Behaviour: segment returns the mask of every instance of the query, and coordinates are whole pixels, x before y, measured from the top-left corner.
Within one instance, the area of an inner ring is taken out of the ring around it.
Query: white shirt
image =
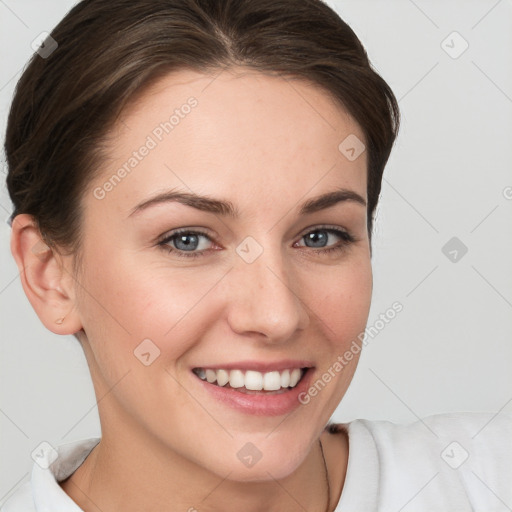
[[[503,413],[454,413],[434,415],[407,425],[361,419],[337,425],[347,430],[349,439],[349,458],[344,488],[335,512],[503,512],[512,510],[512,415]],[[92,438],[57,446],[58,458],[51,449],[41,451],[41,460],[34,464],[30,481],[22,485],[2,507],[1,512],[80,512],[81,510],[57,484],[72,474],[101,439]]]

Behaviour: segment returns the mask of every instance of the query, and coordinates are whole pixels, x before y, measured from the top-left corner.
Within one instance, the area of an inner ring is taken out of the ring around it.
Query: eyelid
[[[215,242],[215,237],[208,228],[204,228],[189,226],[170,230],[159,236],[155,241],[156,244],[161,243],[173,237],[182,233],[191,233],[203,235],[210,239],[213,242]],[[297,237],[301,238],[312,231],[325,229],[328,230],[340,231],[352,236],[349,230],[341,226],[324,224],[313,224],[303,229]]]
[[[341,239],[338,243],[324,247],[314,248],[316,247],[298,246],[319,255],[325,255],[335,252],[341,252],[351,244],[360,240],[345,228],[339,226],[329,225],[311,225],[302,231],[294,245],[301,241],[308,233],[324,230],[333,233]],[[203,236],[209,239],[213,244],[217,243],[214,237],[210,235],[209,230],[203,228],[185,227],[173,229],[158,238],[157,246],[167,250],[169,254],[174,253],[181,258],[194,258],[203,256],[215,249],[204,249],[200,251],[185,251],[175,248],[168,244],[177,236],[183,233]]]
[[[158,237],[155,241],[156,244],[161,243],[169,239],[182,233],[191,233],[196,234],[203,235],[207,237],[214,242],[214,238],[209,229],[208,231],[206,228],[186,227],[173,229],[166,232]]]
[[[349,230],[345,228],[342,226],[337,225],[321,224],[314,224],[303,229],[299,237],[302,237],[309,233],[309,232],[319,230],[332,230],[342,232],[349,234],[350,234]]]

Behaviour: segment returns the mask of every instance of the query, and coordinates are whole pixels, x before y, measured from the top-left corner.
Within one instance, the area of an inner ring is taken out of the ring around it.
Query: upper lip
[[[241,361],[228,363],[197,365],[192,368],[199,368],[217,370],[223,369],[228,370],[238,369],[239,370],[248,370],[257,371],[263,373],[273,371],[283,371],[287,369],[302,368],[310,368],[314,366],[311,361],[301,360],[284,360],[271,362],[257,361]]]

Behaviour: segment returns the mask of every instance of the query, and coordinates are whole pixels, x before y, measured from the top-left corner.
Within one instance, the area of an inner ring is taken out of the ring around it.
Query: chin
[[[280,463],[265,463],[261,460],[256,465],[251,468],[242,468],[237,464],[231,466],[230,470],[229,479],[233,481],[242,482],[266,482],[283,479],[289,476],[300,467],[302,461],[294,462],[281,460]]]
[[[277,439],[272,442],[260,443],[259,447],[249,441],[235,444],[234,456],[226,455],[232,450],[223,450],[213,467],[215,473],[224,478],[229,473],[229,480],[243,482],[260,482],[276,480],[285,478],[297,470],[304,461],[309,452],[309,446],[301,445],[298,439],[292,440],[291,447]]]

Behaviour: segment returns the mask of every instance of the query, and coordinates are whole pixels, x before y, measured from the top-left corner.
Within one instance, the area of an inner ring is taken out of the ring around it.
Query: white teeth
[[[301,370],[296,368],[297,369],[293,369],[290,375],[290,385],[291,387],[295,387],[299,380],[301,376]]]
[[[262,373],[255,371],[247,371],[245,374],[245,385],[246,389],[258,391],[263,389],[263,377]]]
[[[305,371],[299,368],[291,369],[287,369],[281,372],[277,371],[273,371],[262,373],[257,371],[249,370],[245,371],[237,369],[231,370],[218,369],[218,370],[198,368],[194,370],[198,377],[210,383],[216,383],[220,386],[224,386],[229,382],[230,387],[235,388],[240,388],[244,387],[248,390],[257,391],[263,390],[268,391],[277,391],[283,388],[291,388],[295,387]]]
[[[284,370],[281,374],[281,386],[284,388],[289,387],[290,383],[290,372],[287,368],[287,370]]]
[[[227,371],[222,369],[216,371],[217,379],[217,385],[222,386],[226,385],[229,381],[229,375]]]
[[[232,388],[239,388],[244,386],[244,375],[242,371],[238,370],[231,370],[230,372],[229,383]]]
[[[263,381],[263,388],[266,390],[279,390],[281,387],[281,377],[278,371],[273,371],[264,374]]]

